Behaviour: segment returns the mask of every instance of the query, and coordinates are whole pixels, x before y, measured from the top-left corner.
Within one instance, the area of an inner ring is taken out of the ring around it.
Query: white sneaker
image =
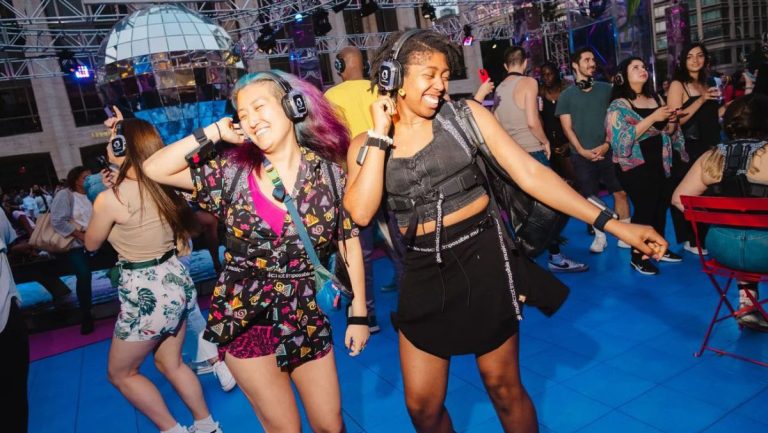
[[[196,426],[194,424],[186,429],[190,433],[205,433],[200,430],[198,430]],[[210,432],[205,432],[208,433],[223,433],[223,429],[220,427],[218,422],[216,422],[216,429]]]
[[[189,362],[188,364],[191,369],[198,375],[202,375],[214,372],[213,371],[213,365],[206,361],[200,362]]]
[[[235,386],[236,382],[233,376],[228,368],[225,363],[221,361],[217,361],[213,366],[213,372],[216,377],[219,381],[223,391],[228,392],[232,390]]]
[[[617,244],[618,247],[621,248],[627,249],[631,248],[631,245],[627,244],[627,243],[620,239],[618,239]]]
[[[691,245],[689,241],[687,241],[683,243],[683,249],[686,251],[695,255],[699,254],[698,248],[695,246]],[[702,249],[702,255],[708,255],[708,251],[706,249]]]
[[[597,232],[589,249],[590,252],[596,254],[603,252],[607,246],[607,240],[604,234]]]

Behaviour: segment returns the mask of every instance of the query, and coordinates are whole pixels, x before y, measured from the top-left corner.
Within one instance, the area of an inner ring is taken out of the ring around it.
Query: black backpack
[[[483,138],[472,114],[471,110],[464,100],[458,104],[458,121],[462,123],[462,130],[467,132],[470,144],[474,146],[480,157],[476,159],[487,180],[492,198],[497,204],[501,212],[505,214],[505,226],[516,247],[529,257],[536,257],[558,239],[569,218],[568,216],[544,204],[522,190],[509,176],[504,168],[497,162]]]

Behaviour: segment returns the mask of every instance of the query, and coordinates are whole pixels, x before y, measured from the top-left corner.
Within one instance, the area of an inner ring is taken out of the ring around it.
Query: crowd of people
[[[474,354],[482,380],[505,431],[538,431],[536,410],[520,378],[518,323],[525,294],[540,282],[521,279],[516,270],[530,265],[510,240],[504,219],[476,162],[478,139],[487,144],[492,156],[521,189],[548,206],[586,223],[594,237],[588,250],[598,255],[608,248],[608,233],[616,237],[618,247],[630,249],[630,266],[643,275],[659,274],[658,261],[681,262],[682,256],[670,250],[663,236],[670,204],[677,240],[685,250],[700,251],[680,211],[679,195],[703,195],[739,174],[748,185],[768,185],[766,158],[768,96],[751,95],[751,75],[736,76],[729,91],[709,86],[709,54],[701,43],[687,47],[664,99],[655,90],[645,62],[639,57],[624,58],[609,83],[596,80],[597,60],[589,48],[576,50],[569,61],[574,83],[568,86],[558,65],[544,64],[539,81],[528,76],[528,55],[522,47],[510,47],[501,60],[508,74],[501,83],[484,82],[471,100],[451,100],[448,80],[459,65],[459,49],[444,36],[428,29],[394,33],[372,58],[370,80],[366,79],[361,51],[349,46],[337,55],[334,67],[344,81],[324,94],[307,82],[279,70],[248,73],[236,83],[231,101],[237,116],[223,118],[166,147],[151,123],[117,114],[104,123],[112,132],[106,151],[115,169],[101,172],[106,189],[91,203],[82,187],[88,170],[76,167],[53,197],[40,188],[2,200],[10,218],[31,236],[37,216],[47,211],[58,234],[76,238],[65,257],[76,276],[83,332],[92,331],[89,255],[107,241],[120,258],[110,274],[119,295],[120,308],[108,360],[109,381],[163,433],[223,432],[205,404],[200,383],[181,355],[185,333],[200,343],[205,361],[232,387],[237,382],[265,431],[301,431],[296,389],[313,431],[345,432],[329,308],[320,302],[321,280],[313,257],[336,255],[336,272],[345,272],[352,295],[343,340],[349,355],[358,356],[379,329],[375,311],[371,256],[376,229],[384,237],[396,271],[391,287],[399,291],[398,307],[392,318],[398,334],[406,406],[417,432],[453,432],[453,423],[445,405],[450,360],[453,355]],[[187,254],[202,211],[224,226],[226,251],[213,292],[207,322],[202,330],[196,290],[180,256]],[[765,272],[766,231],[734,231],[713,227],[705,237],[710,253],[735,267]],[[170,382],[192,414],[195,425],[188,430],[172,416],[156,386],[139,372],[139,366],[151,352],[158,370]],[[590,267],[565,256],[558,238],[549,245],[548,268],[553,272],[586,272]],[[19,316],[12,283],[2,282],[3,317]],[[736,146],[745,157],[740,171],[723,170]],[[751,313],[739,319],[748,326],[768,330],[761,316]],[[736,237],[753,262],[723,247]],[[603,189],[613,195],[613,210],[594,200]],[[0,238],[1,260],[16,236]],[[494,92],[491,110],[478,103]],[[744,283],[740,288],[756,295],[757,286]],[[721,187],[721,196],[745,192]],[[731,100],[719,104],[724,92]],[[6,326],[18,338],[18,328]]]

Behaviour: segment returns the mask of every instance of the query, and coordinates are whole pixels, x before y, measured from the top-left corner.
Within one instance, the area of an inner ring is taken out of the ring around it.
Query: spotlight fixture
[[[379,8],[375,0],[362,0],[362,4],[360,10],[360,17],[366,17],[375,13]]]
[[[436,20],[436,11],[435,7],[431,5],[428,1],[425,1],[422,5],[421,7],[422,15],[425,19],[428,19],[432,21]]]
[[[331,9],[336,13],[343,11],[349,4],[351,0],[344,0],[335,4]]]
[[[276,42],[274,29],[268,24],[265,24],[260,31],[260,35],[257,39],[257,46],[260,51],[268,53],[272,51],[276,46]]]
[[[58,53],[58,61],[62,72],[67,74],[74,73],[78,65],[77,61],[75,60],[74,53],[68,49],[64,49]]]
[[[231,47],[228,53],[225,54],[225,61],[230,65],[234,64],[242,60],[243,51],[242,47],[239,42],[235,42]]]
[[[313,24],[314,32],[316,36],[323,36],[330,32],[332,28],[328,18],[329,14],[325,9],[319,8],[313,15]]]
[[[469,25],[465,25],[463,28],[464,34],[463,45],[466,46],[471,46],[474,40],[474,38],[472,34],[472,27]]]

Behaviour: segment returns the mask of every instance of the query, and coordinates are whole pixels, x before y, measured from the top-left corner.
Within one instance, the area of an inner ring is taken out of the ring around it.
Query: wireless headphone
[[[413,29],[405,32],[395,43],[388,59],[382,62],[379,67],[378,76],[378,85],[380,90],[391,92],[398,90],[403,84],[403,67],[397,58],[402,47],[408,39],[418,33],[423,32],[423,30],[417,29]]]
[[[623,85],[625,81],[622,73],[621,72],[617,72],[619,73],[616,73],[613,80],[615,85],[619,86]]]
[[[110,145],[113,153],[115,157],[122,157],[126,155],[127,151],[127,142],[122,129],[122,121],[118,121],[115,125],[115,135],[110,141]]]
[[[287,81],[272,71],[263,71],[262,73],[271,79],[281,87],[285,94],[282,98],[281,103],[285,114],[294,122],[298,122],[304,119],[308,113],[308,108],[304,96],[299,92],[293,89]]]
[[[585,80],[579,80],[575,82],[575,84],[578,88],[582,90],[586,90],[590,89],[593,85],[594,80],[593,77],[589,77]]]
[[[338,54],[337,54],[334,61],[334,67],[336,71],[338,74],[342,74],[345,70],[346,66],[344,59]]]

